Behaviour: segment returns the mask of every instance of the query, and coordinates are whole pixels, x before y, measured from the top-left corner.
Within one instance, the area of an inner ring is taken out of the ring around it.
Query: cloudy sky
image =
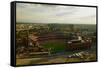
[[[96,8],[92,7],[86,7],[70,6],[54,5],[38,4],[21,3],[17,3],[16,13],[17,23],[20,23],[18,22],[23,23],[62,23],[66,24],[64,23],[69,24],[96,24]]]

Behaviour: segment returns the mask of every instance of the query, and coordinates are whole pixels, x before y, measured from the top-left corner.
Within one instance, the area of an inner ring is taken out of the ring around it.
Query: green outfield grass
[[[51,47],[51,51],[54,52],[65,51],[66,49],[66,43],[64,41],[60,41],[56,40],[57,41],[53,40],[49,40],[51,41],[47,41],[42,45],[45,49],[46,48],[50,49]]]

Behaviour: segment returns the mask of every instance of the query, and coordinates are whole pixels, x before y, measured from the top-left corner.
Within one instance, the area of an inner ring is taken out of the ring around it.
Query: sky
[[[17,23],[57,23],[72,24],[96,24],[96,8],[94,7],[87,7],[71,6],[55,5],[39,4],[22,3],[17,3],[16,6],[16,19]]]

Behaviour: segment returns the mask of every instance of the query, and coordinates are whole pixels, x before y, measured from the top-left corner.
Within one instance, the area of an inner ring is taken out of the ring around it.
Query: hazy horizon
[[[96,8],[92,7],[87,7],[71,6],[55,5],[38,4],[37,4],[21,3],[17,3],[16,6],[16,19],[17,23],[48,23],[46,24],[50,23],[54,23],[55,25],[55,23],[62,24],[60,23],[65,24],[96,24]]]

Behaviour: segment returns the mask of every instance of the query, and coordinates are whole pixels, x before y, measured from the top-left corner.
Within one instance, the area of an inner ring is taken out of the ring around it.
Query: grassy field
[[[64,41],[60,40],[49,40],[51,41],[46,41],[42,46],[45,48],[50,49],[51,47],[51,51],[54,52],[59,52],[67,50],[66,49],[66,43]]]
[[[77,58],[73,57],[69,57],[69,58],[65,56],[67,56],[79,53],[85,51],[89,52],[90,51],[94,51],[92,50],[86,50],[72,51],[66,51],[66,46],[67,46],[65,42],[63,41],[65,40],[52,40],[48,41],[45,41],[42,45],[43,47],[49,49],[50,47],[52,52],[51,56],[46,55],[48,56],[47,57],[41,56],[43,55],[39,56],[35,57],[36,56],[34,54],[33,57],[34,55],[33,59],[32,57],[30,58],[16,59],[16,65],[27,65],[34,64],[32,65],[39,64],[49,64],[58,63],[62,63],[77,62],[88,61],[92,61],[96,60],[96,53],[95,52],[91,52],[87,55],[85,56],[81,56],[82,58],[75,57]],[[64,54],[60,55],[61,54],[57,55],[56,54],[57,53],[61,53],[59,52],[64,52]],[[55,55],[54,57],[53,54],[55,54]],[[93,49],[95,49],[94,47]]]

